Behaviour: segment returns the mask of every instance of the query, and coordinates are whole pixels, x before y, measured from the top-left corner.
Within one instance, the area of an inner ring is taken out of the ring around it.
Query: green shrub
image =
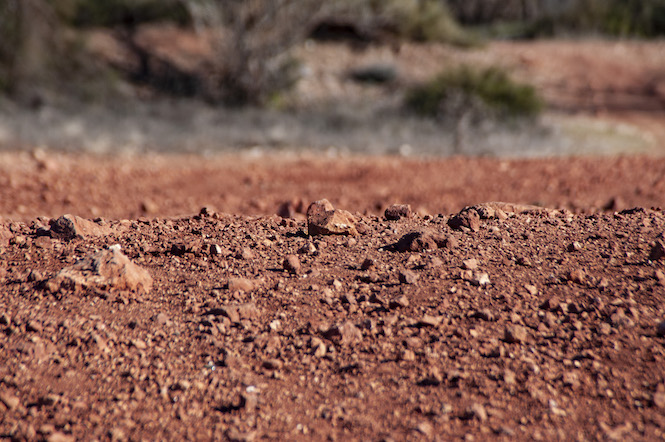
[[[422,115],[429,116],[436,116],[449,111],[463,113],[467,110],[489,111],[500,116],[536,116],[542,109],[543,103],[532,86],[516,83],[503,71],[497,68],[478,69],[467,66],[462,66],[441,73],[427,83],[413,88],[406,94],[406,103],[409,108]]]
[[[398,30],[402,37],[421,42],[433,41],[444,42],[459,46],[474,46],[478,44],[479,40],[461,27],[451,15],[444,2],[437,0],[395,0],[384,3],[385,13],[395,21]]]
[[[563,34],[583,34],[596,33],[620,37],[655,37],[665,35],[665,0],[580,0],[562,14],[545,16],[527,26],[524,37],[539,37]]]

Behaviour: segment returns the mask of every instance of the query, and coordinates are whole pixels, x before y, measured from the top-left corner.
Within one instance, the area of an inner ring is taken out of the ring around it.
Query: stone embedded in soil
[[[353,344],[362,341],[363,338],[362,333],[352,322],[347,321],[339,325],[333,326],[323,333],[324,337],[330,340],[338,342],[343,345]]]
[[[528,335],[527,329],[523,326],[514,324],[510,324],[505,327],[504,334],[504,340],[509,343],[523,343],[527,341]]]
[[[587,279],[587,275],[584,269],[579,268],[577,269],[572,270],[568,273],[568,277],[567,279],[577,284],[581,285],[585,284]]]
[[[403,284],[414,284],[418,281],[419,277],[420,276],[416,273],[410,270],[403,270],[399,272],[399,281]]]
[[[55,292],[61,289],[89,289],[103,291],[107,291],[112,289],[122,291],[133,291],[139,293],[148,293],[151,289],[153,281],[149,273],[129,260],[121,251],[119,245],[89,255],[75,265],[63,269],[45,283],[50,292]]]
[[[255,287],[255,283],[251,280],[246,278],[242,278],[238,277],[239,278],[230,278],[228,281],[228,289],[233,292],[238,291],[251,292]]]
[[[664,320],[660,322],[659,323],[656,328],[657,334],[657,335],[661,337],[665,337],[665,320]]]
[[[6,246],[9,244],[10,240],[13,236],[13,235],[7,226],[0,224],[0,247],[2,246]]]
[[[653,396],[652,401],[654,405],[655,406],[661,409],[665,408],[665,392],[659,391],[657,391]]]
[[[407,204],[394,204],[385,209],[384,215],[387,220],[398,220],[402,218],[411,218],[412,214],[411,206]]]
[[[311,203],[307,211],[308,234],[312,236],[321,235],[346,235],[357,236],[359,233],[356,228],[357,220],[350,212],[343,210],[335,209],[329,201],[324,199]]]
[[[402,295],[394,299],[389,302],[389,308],[391,309],[395,309],[399,308],[408,307],[410,303],[408,298],[406,295]]]
[[[390,246],[385,248],[399,252],[416,252],[428,250],[435,250],[439,248],[445,248],[452,249],[458,246],[457,241],[452,235],[444,235],[438,234],[430,230],[423,230],[410,232],[401,237],[398,241]]]
[[[655,261],[663,259],[665,256],[665,243],[661,240],[657,240],[654,245],[651,249],[649,256],[650,261]]]
[[[18,408],[20,404],[20,399],[17,397],[8,392],[4,392],[0,393],[0,403],[4,404],[5,407],[10,410],[14,410]]]
[[[226,305],[222,307],[210,309],[203,312],[202,316],[207,316],[211,315],[216,316],[225,316],[233,323],[239,323],[242,319],[253,320],[259,317],[260,312],[255,303],[251,303],[233,304]]]
[[[461,271],[461,278],[464,280],[469,282],[473,285],[478,286],[482,286],[490,284],[490,280],[488,274],[484,272],[468,270]]]
[[[474,258],[472,258],[463,261],[463,269],[468,270],[475,270],[478,268],[479,264],[478,260]]]
[[[298,274],[301,269],[301,263],[299,259],[296,255],[289,255],[284,258],[283,263],[283,268],[288,272],[294,274]]]
[[[60,239],[69,240],[76,238],[105,236],[110,232],[109,228],[101,226],[94,222],[82,218],[78,216],[68,214],[49,221],[50,227],[49,233],[51,237]]]

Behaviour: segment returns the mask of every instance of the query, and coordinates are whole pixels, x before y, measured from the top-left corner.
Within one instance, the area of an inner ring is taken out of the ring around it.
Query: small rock
[[[408,233],[400,238],[397,243],[393,244],[386,248],[399,252],[416,252],[428,250],[434,250],[441,248],[453,249],[458,245],[457,240],[451,235],[443,235],[437,234],[429,230],[424,230],[422,231],[415,231]]]
[[[419,423],[416,429],[418,432],[429,438],[432,437],[434,430],[432,424],[426,421]]]
[[[576,241],[568,245],[567,250],[570,252],[574,252],[582,250],[582,244]]]
[[[538,289],[535,285],[529,284],[525,284],[524,287],[528,293],[532,295],[532,296],[536,296],[538,293]]]
[[[110,229],[101,226],[93,222],[74,215],[67,214],[55,219],[49,220],[50,228],[50,233],[51,237],[60,239],[69,240],[76,238],[91,237],[97,237],[104,236],[110,233]]]
[[[481,286],[485,285],[490,284],[489,276],[487,273],[467,270],[461,272],[461,278],[466,281],[467,281],[476,286]]]
[[[504,340],[509,343],[522,343],[526,342],[528,335],[527,329],[523,326],[514,324],[510,324],[512,325],[507,325],[504,331]]]
[[[363,338],[362,333],[352,322],[347,321],[337,326],[333,326],[324,333],[324,336],[328,339],[338,341],[343,345],[351,344],[362,341]]]
[[[315,245],[308,241],[303,246],[298,249],[297,253],[302,254],[311,255],[316,253],[317,249]]]
[[[409,305],[409,301],[407,296],[406,295],[402,295],[394,299],[389,302],[389,308],[392,309],[396,309],[402,307],[408,307]]]
[[[585,283],[587,278],[587,276],[586,272],[582,269],[573,269],[575,270],[571,270],[568,274],[568,280],[581,285]]]
[[[404,361],[411,362],[416,360],[416,356],[415,354],[412,350],[406,349],[401,352],[400,356],[400,360]]]
[[[464,228],[468,229],[476,233],[480,228],[480,216],[475,208],[465,208],[456,215],[452,217],[448,220],[448,225],[453,229],[457,230],[461,230]]]
[[[263,368],[267,369],[268,370],[280,370],[283,366],[284,365],[282,361],[278,359],[265,359],[262,364]]]
[[[657,335],[661,337],[664,337],[665,335],[665,320],[663,321],[661,321],[657,326]]]
[[[655,406],[662,409],[665,408],[665,392],[657,392],[653,394],[653,399],[652,401],[654,405]]]
[[[407,204],[393,204],[386,209],[384,213],[386,220],[398,220],[402,218],[411,218],[412,214],[411,206]]]
[[[4,392],[0,393],[0,402],[6,406],[8,410],[14,410],[19,407],[20,403],[20,399],[17,397],[13,395],[8,392]]]
[[[327,212],[335,210],[333,205],[326,199],[322,199],[311,203],[306,212],[308,218],[312,216],[319,215],[323,215]]]
[[[598,330],[597,330],[599,334],[604,335],[610,335],[612,333],[612,329],[611,325],[605,322],[603,322],[599,325]]]
[[[42,333],[43,329],[42,325],[38,322],[33,320],[30,320],[26,325],[26,330],[29,332]]]
[[[510,385],[514,385],[516,382],[516,373],[508,369],[505,369],[503,373],[503,380],[506,384]]]
[[[474,403],[467,409],[463,416],[466,419],[476,419],[482,422],[487,421],[488,417],[487,411],[483,405],[478,403]]]
[[[50,434],[45,438],[46,442],[76,442],[76,438],[72,435],[61,432],[57,431]]]
[[[284,258],[283,264],[283,268],[288,272],[292,274],[299,274],[301,267],[301,263],[299,259],[296,255],[289,255]]]
[[[74,265],[63,269],[47,282],[47,288],[53,292],[63,289],[73,288],[75,290],[80,288],[104,291],[112,289],[123,291],[133,291],[141,293],[148,293],[151,289],[153,281],[149,273],[129,260],[121,251],[119,246],[113,246],[107,249],[89,255]]]
[[[250,292],[255,289],[255,285],[252,280],[244,278],[230,278],[228,281],[228,287],[229,291],[233,292],[237,291]]]
[[[171,322],[168,316],[164,313],[158,313],[154,318],[154,320],[158,325],[163,326],[171,324]]]
[[[664,256],[665,258],[665,245],[662,240],[657,240],[654,245],[651,249],[649,256],[650,261],[654,261],[661,260]]]
[[[209,248],[209,251],[210,255],[215,256],[220,256],[222,253],[222,249],[220,245],[216,244],[211,244]]]
[[[320,235],[349,235],[356,236],[359,234],[356,228],[357,220],[352,214],[344,210],[335,209],[330,202],[325,199],[312,203],[307,210],[308,234],[313,236]]]
[[[414,284],[418,281],[419,277],[420,276],[416,273],[410,270],[401,270],[399,273],[399,281],[403,284]]]
[[[488,322],[496,320],[495,316],[489,308],[486,308],[479,311],[474,314],[474,317],[481,319]]]
[[[256,254],[251,249],[247,247],[243,247],[237,254],[236,257],[239,259],[247,260],[251,260],[256,258]]]
[[[468,270],[475,270],[478,268],[479,264],[478,260],[474,258],[472,258],[463,261],[463,269]]]
[[[367,271],[368,270],[375,266],[375,261],[369,258],[366,258],[361,265],[361,270]]]
[[[418,323],[419,326],[424,327],[437,327],[441,322],[441,318],[425,314],[420,320]]]
[[[580,386],[580,382],[576,373],[574,372],[568,372],[564,373],[562,378],[564,386],[570,387],[574,389]]]
[[[11,320],[10,316],[6,313],[2,313],[4,314],[0,315],[0,325],[4,325],[7,326],[11,324]]]
[[[313,350],[314,357],[315,356],[320,358],[326,355],[327,349],[325,344],[321,339],[314,337],[312,337],[310,342],[310,346]]]

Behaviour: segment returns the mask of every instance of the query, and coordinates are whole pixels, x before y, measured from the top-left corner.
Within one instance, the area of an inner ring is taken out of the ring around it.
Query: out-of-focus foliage
[[[565,34],[600,34],[623,37],[631,36],[644,37],[653,37],[665,35],[665,0],[445,0],[451,11],[461,23],[475,25],[492,25],[498,36],[528,37],[551,36]]]
[[[109,27],[120,25],[170,21],[184,26],[190,22],[189,14],[181,2],[172,0],[48,0],[60,18],[69,24],[78,27]]]
[[[483,69],[474,68],[469,66],[461,66],[443,72],[424,84],[415,87],[406,94],[406,103],[409,108],[424,116],[436,117],[440,116],[457,118],[462,114],[470,112],[482,120],[486,116],[509,117],[530,117],[539,114],[544,104],[532,86],[521,84],[512,80],[506,72],[494,67]]]
[[[279,92],[292,86],[298,77],[299,65],[290,55],[289,50],[306,37],[309,22],[313,16],[321,7],[320,2],[313,0],[185,0],[197,28],[209,31],[212,36],[215,53],[211,83],[209,89],[209,98],[223,101],[229,104],[264,104],[274,98]]]

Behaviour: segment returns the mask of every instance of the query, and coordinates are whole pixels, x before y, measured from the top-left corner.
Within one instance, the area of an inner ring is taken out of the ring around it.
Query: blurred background
[[[104,153],[150,151],[211,153],[233,151],[295,150],[411,155],[460,155],[531,156],[664,152],[665,146],[665,0],[333,0],[326,2],[305,0],[0,0],[0,150],[44,148]]]

